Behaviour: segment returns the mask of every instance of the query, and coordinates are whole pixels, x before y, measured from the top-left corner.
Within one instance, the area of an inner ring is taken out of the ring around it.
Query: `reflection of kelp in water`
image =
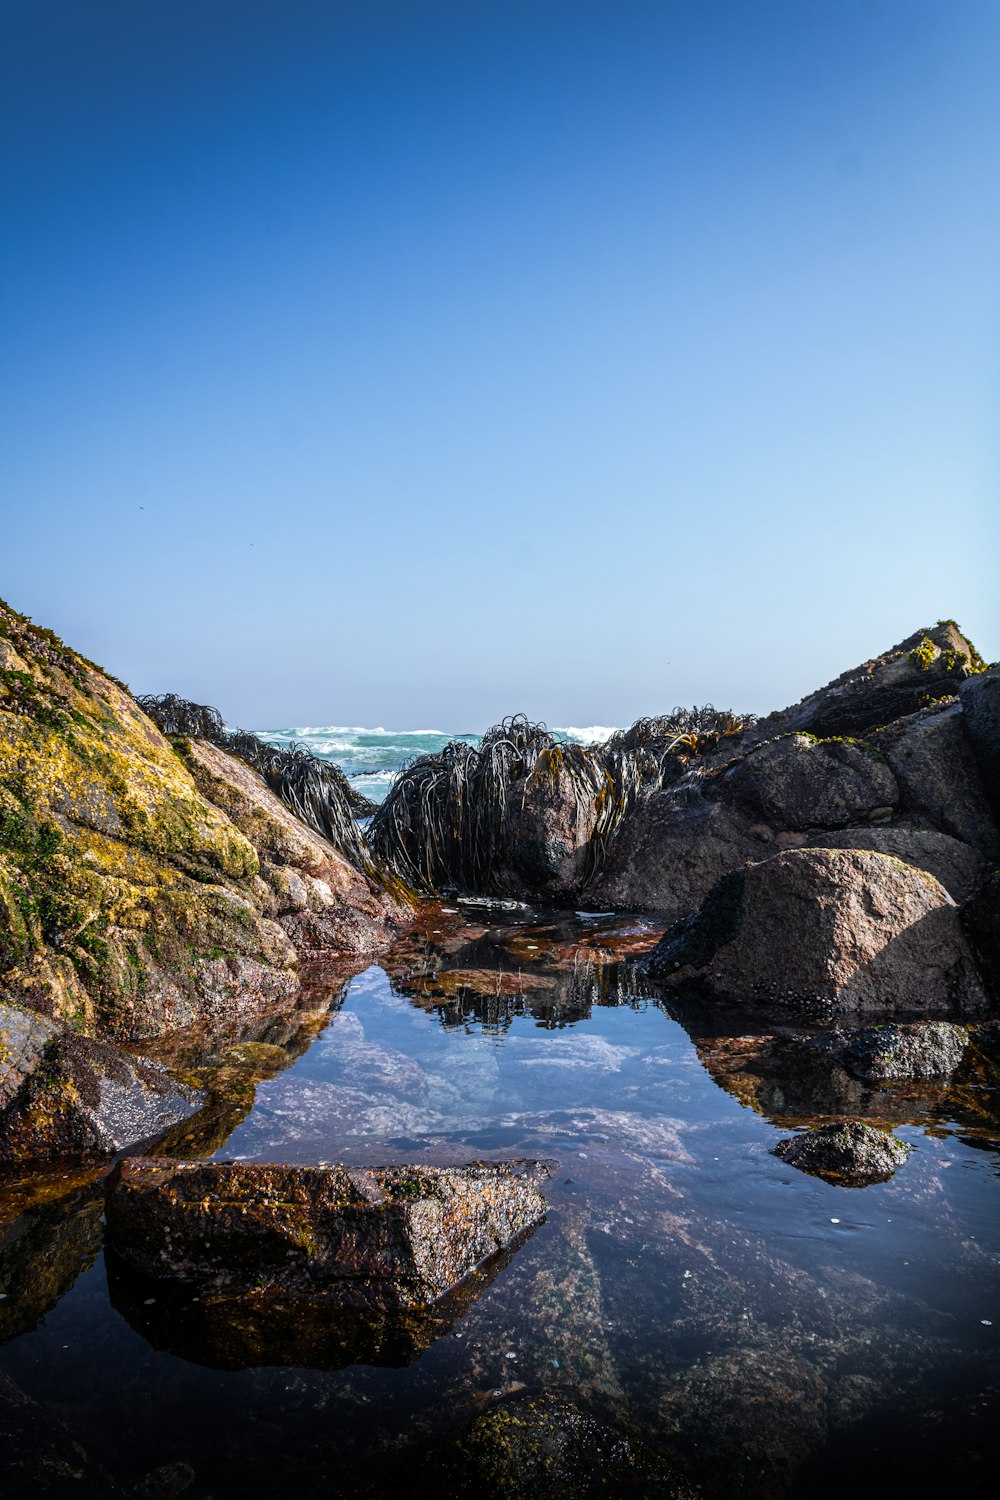
[[[902,1124],[920,1125],[931,1134],[948,1125],[953,1132],[957,1125],[967,1143],[996,1151],[1000,1106],[1000,1073],[991,1027],[970,1028],[970,1042],[951,1076],[938,1079],[919,1078],[866,1081],[853,1075],[814,1043],[829,1035],[792,1027],[751,1030],[752,1022],[747,1016],[723,1015],[670,998],[663,1008],[686,1029],[707,1072],[719,1086],[772,1123],[783,1128],[816,1124],[831,1117],[852,1116],[889,1129]]]
[[[9,1180],[0,1186],[0,1287],[5,1295],[0,1303],[0,1344],[35,1328],[47,1312],[70,1290],[79,1275],[94,1262],[101,1248],[101,1216],[105,1196],[101,1167],[91,1166],[74,1170],[67,1168],[30,1179]]]
[[[645,1004],[646,990],[632,965],[625,961],[633,952],[645,952],[656,940],[660,928],[648,922],[616,919],[583,933],[570,933],[568,923],[498,926],[489,929],[459,926],[398,947],[382,961],[396,992],[423,1008],[436,1010],[444,1026],[504,1032],[517,1017],[530,1016],[545,1028],[560,1028],[588,1018],[594,1007]]]
[[[359,1364],[398,1368],[413,1364],[430,1345],[449,1332],[492,1283],[537,1229],[535,1224],[446,1295],[425,1308],[351,1309],[323,1297],[284,1297],[263,1291],[240,1296],[194,1295],[191,1286],[149,1278],[138,1273],[109,1248],[105,1256],[110,1302],[152,1346],[196,1363],[226,1371],[273,1365],[332,1371]]]

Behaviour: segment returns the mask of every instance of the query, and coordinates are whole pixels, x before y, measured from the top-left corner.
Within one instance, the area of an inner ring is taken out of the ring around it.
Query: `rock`
[[[25,1394],[8,1376],[0,1372],[0,1492],[9,1500],[64,1500],[71,1495],[79,1500],[111,1500],[125,1494],[108,1472],[91,1458],[64,1427],[45,1408]]]
[[[835,1062],[856,1078],[869,1083],[910,1079],[947,1079],[961,1063],[968,1041],[968,1029],[948,1022],[892,1023],[846,1032],[838,1030],[828,1035],[814,1038],[812,1044],[823,1056]]]
[[[1000,818],[1000,665],[993,665],[986,670],[971,677],[961,685],[959,692],[965,727],[980,769],[986,789],[996,815]]]
[[[532,1500],[549,1493],[571,1500],[595,1500],[599,1497],[633,1496],[638,1500],[693,1500],[695,1493],[673,1463],[619,1429],[593,1417],[562,1397],[550,1395],[509,1401],[482,1414],[462,1436],[438,1446],[404,1467],[376,1492],[381,1496],[436,1493],[454,1500]]]
[[[962,909],[962,921],[988,992],[994,1003],[1000,1003],[1000,871],[994,871],[979,891]]]
[[[832,1013],[974,1014],[985,1008],[985,996],[959,923],[957,906],[935,879],[886,855],[858,850],[798,849],[731,873],[716,884],[698,913],[670,927],[643,966],[655,978],[711,996],[757,1005],[807,1005]]]
[[[762,745],[743,756],[711,782],[709,795],[732,803],[752,818],[783,830],[799,830],[813,827],[838,828],[884,811],[889,816],[900,795],[893,772],[879,753],[846,741],[818,741],[806,734],[793,734]]]
[[[865,736],[877,729],[919,709],[930,700],[957,692],[969,673],[981,667],[981,658],[953,621],[944,621],[915,633],[879,657],[850,670],[796,704],[765,717],[744,735],[744,745],[783,734],[805,731],[821,737],[840,736]]]
[[[608,907],[659,912],[671,921],[694,912],[720,877],[749,860],[767,858],[778,850],[773,830],[754,821],[736,808],[706,799],[696,788],[680,794],[670,791],[654,793],[639,801],[626,818],[610,848],[604,868],[586,892],[586,905],[598,910]]]
[[[144,1041],[202,1022],[219,1027],[248,1023],[291,1002],[299,987],[297,949],[313,954],[370,952],[389,941],[411,909],[295,819],[250,768],[206,743],[176,747],[164,737],[120,683],[0,602],[0,992],[87,1035],[121,1042]]]
[[[543,1169],[536,1163],[480,1163],[458,1167],[317,1168],[235,1163],[196,1163],[136,1157],[123,1162],[107,1206],[108,1231],[115,1249],[129,1264],[145,1274],[235,1293],[270,1287],[284,1294],[324,1295],[342,1305],[361,1308],[414,1307],[434,1301],[543,1217],[544,1203],[535,1183]]]
[[[357,869],[325,839],[301,822],[250,766],[206,740],[185,739],[179,746],[199,792],[224,812],[255,849],[267,895],[262,899],[267,915],[276,917],[299,951],[309,955],[369,953],[384,948],[413,914],[409,903],[392,895],[373,877]]]
[[[196,1112],[202,1096],[174,1082],[166,1069],[125,1054],[111,1044],[75,1035],[16,1007],[0,1004],[0,1058],[6,1059],[0,1098],[0,1160],[22,1161],[37,1157],[109,1156],[142,1142],[151,1141]]]
[[[0,990],[85,1034],[124,1040],[150,1036],[218,1012],[220,1005],[246,1017],[269,1007],[296,991],[295,951],[282,929],[264,915],[255,899],[259,862],[252,845],[220,810],[204,800],[177,754],[122,686],[30,621],[0,603],[0,639],[21,664],[0,673]]]
[[[988,872],[987,860],[978,851],[956,838],[929,827],[918,818],[906,817],[885,825],[864,825],[831,832],[826,830],[806,830],[802,847],[849,848],[869,850],[889,855],[917,869],[925,871],[938,880],[952,898],[959,903],[966,901],[979,890]]]
[[[590,871],[591,843],[600,822],[600,790],[595,773],[592,779],[560,770],[558,760],[543,751],[530,775],[513,780],[510,786],[505,831],[507,869],[497,874],[497,886],[505,894],[553,901],[574,896],[582,887]]]
[[[889,1133],[857,1120],[846,1120],[818,1127],[779,1142],[773,1149],[773,1154],[801,1170],[845,1186],[861,1186],[888,1179],[909,1153],[910,1147]]]
[[[938,708],[930,708],[896,722],[875,736],[875,743],[885,756],[900,786],[903,810],[923,816],[933,826],[974,848],[990,861],[1000,861],[1000,833],[993,818],[984,783],[965,725],[966,716],[957,702]]]

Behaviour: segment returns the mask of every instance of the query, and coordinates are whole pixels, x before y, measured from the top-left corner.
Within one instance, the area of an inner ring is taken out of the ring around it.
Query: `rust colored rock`
[[[716,885],[698,913],[670,927],[646,962],[647,971],[660,980],[720,998],[758,1005],[804,1005],[835,1013],[974,1015],[986,1009],[986,997],[958,919],[958,907],[934,878],[886,855],[860,850],[805,849],[791,850],[728,875]]]
[[[328,1168],[236,1163],[195,1163],[135,1157],[122,1163],[107,1205],[108,1230],[114,1248],[131,1266],[149,1276],[197,1283],[210,1290],[237,1293],[267,1289],[283,1295],[325,1296],[348,1308],[414,1308],[435,1301],[542,1218],[545,1206],[537,1184],[546,1169],[534,1162],[477,1163],[452,1167]]]

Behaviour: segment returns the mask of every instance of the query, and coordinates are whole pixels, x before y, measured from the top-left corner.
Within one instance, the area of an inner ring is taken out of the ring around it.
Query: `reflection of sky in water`
[[[552,1163],[547,1221],[453,1326],[406,1368],[214,1370],[201,1367],[161,1323],[157,1349],[142,1335],[142,1309],[112,1310],[100,1259],[79,1278],[35,1330],[0,1349],[0,1365],[33,1396],[70,1411],[74,1435],[138,1473],[174,1459],[191,1463],[209,1494],[272,1494],[276,1482],[337,1493],[347,1470],[371,1476],[416,1429],[423,1437],[471,1419],[498,1393],[554,1388],[601,1409],[686,1456],[708,1494],[781,1495],[796,1464],[813,1455],[812,1494],[831,1493],[840,1459],[850,1480],[869,1460],[901,1394],[923,1380],[935,1401],[968,1398],[995,1425],[996,1340],[1000,1329],[1000,1194],[983,1080],[902,1098],[894,1119],[914,1149],[893,1180],[858,1190],[832,1185],[782,1164],[769,1149],[787,1133],[737,1098],[757,1097],[738,1074],[720,1088],[715,1057],[634,981],[575,942],[614,946],[593,922],[472,934],[386,960],[350,981],[341,1007],[300,1058],[257,1087],[256,1104],[217,1156],[279,1161],[442,1162],[485,1156],[537,1156]],[[918,1434],[932,1425],[910,1418],[905,1460],[920,1471]],[[68,1231],[54,1216],[51,1249],[32,1253],[66,1257]],[[469,976],[468,986],[448,984],[448,966]],[[771,1081],[764,1093],[773,1102],[785,1086]]]

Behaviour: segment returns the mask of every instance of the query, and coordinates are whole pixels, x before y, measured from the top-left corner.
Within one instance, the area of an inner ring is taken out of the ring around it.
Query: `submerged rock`
[[[59,1421],[0,1371],[0,1492],[9,1500],[64,1500],[71,1495],[82,1500],[112,1500],[127,1493],[100,1464],[95,1462]]]
[[[779,1142],[773,1149],[773,1154],[801,1170],[847,1186],[860,1186],[888,1179],[909,1153],[910,1147],[889,1133],[857,1120],[847,1120],[821,1126]]]
[[[323,1168],[234,1163],[197,1163],[137,1157],[123,1162],[108,1200],[107,1219],[111,1243],[124,1260],[146,1275],[191,1282],[220,1291],[242,1292],[270,1288],[283,1294],[324,1295],[344,1306],[360,1308],[415,1307],[434,1301],[542,1218],[545,1205],[536,1183],[546,1170],[538,1163],[479,1163],[456,1167]]]
[[[968,1029],[948,1022],[926,1022],[905,1024],[891,1023],[846,1032],[838,1030],[828,1035],[814,1038],[812,1044],[821,1054],[864,1082],[891,1082],[910,1079],[937,1079],[950,1077],[962,1061],[968,1042]]]
[[[175,1082],[163,1067],[131,1056],[108,1043],[80,1037],[20,1007],[0,1004],[0,1159],[23,1161],[38,1157],[109,1155],[155,1138],[196,1112],[203,1096]]]
[[[792,850],[723,877],[696,914],[672,925],[643,966],[654,978],[741,1003],[813,1006],[832,1013],[879,1012],[975,1014],[985,1008],[986,998],[958,920],[958,907],[934,878],[883,854],[857,850]]]
[[[533,1500],[550,1493],[568,1500],[595,1500],[599,1497],[635,1496],[635,1500],[693,1500],[695,1492],[669,1460],[619,1429],[588,1414],[562,1397],[548,1395],[505,1402],[480,1416],[466,1433],[409,1463],[376,1492],[383,1497],[435,1492],[452,1500]]]

